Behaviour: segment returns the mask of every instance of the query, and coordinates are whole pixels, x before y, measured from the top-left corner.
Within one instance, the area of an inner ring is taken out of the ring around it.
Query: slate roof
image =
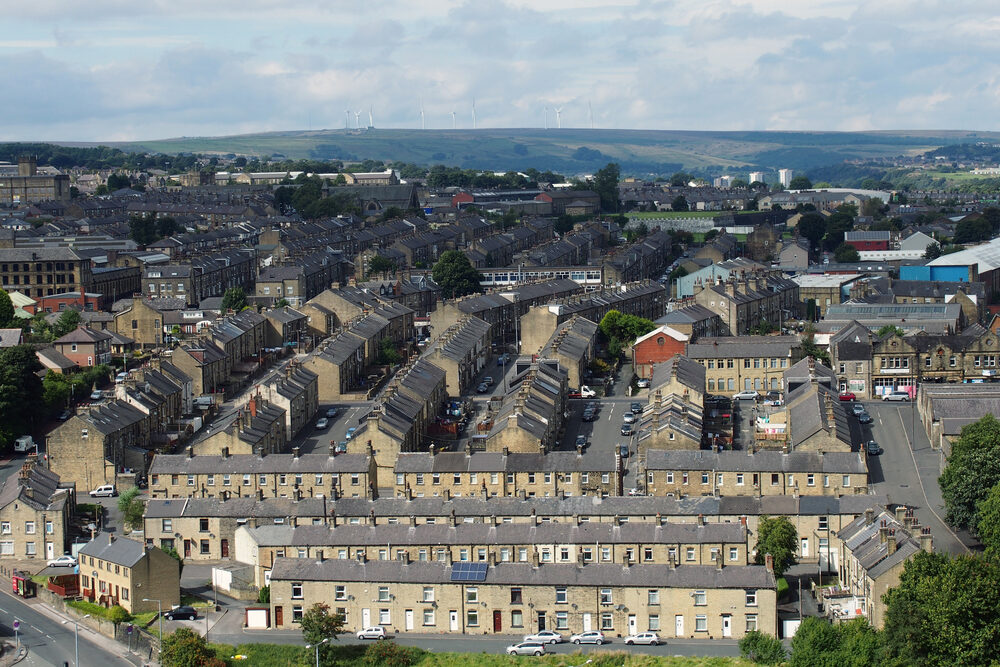
[[[875,580],[898,565],[904,562],[921,550],[919,542],[896,518],[894,513],[884,508],[875,512],[871,524],[863,514],[843,528],[837,535],[843,541],[844,545],[858,561],[869,577]],[[885,528],[896,532],[890,536],[883,543],[880,532],[884,523]],[[889,538],[896,541],[895,553],[889,553]]]
[[[30,468],[25,474],[23,466],[20,472],[15,471],[4,480],[0,493],[0,508],[5,507],[15,501],[27,503],[35,509],[53,511],[60,511],[65,505],[69,496],[69,489],[59,487],[59,476],[49,470],[37,465],[24,464]]]
[[[703,337],[696,342],[688,344],[687,356],[692,359],[758,357],[790,357],[792,349],[801,346],[798,336],[788,336],[749,336],[727,337]]]
[[[867,474],[867,468],[861,454],[852,452],[796,452],[760,451],[752,454],[742,451],[724,451],[716,453],[708,451],[666,450],[648,450],[647,455],[647,468],[651,470],[739,472],[779,472],[792,473],[803,472],[841,474]]]
[[[100,532],[78,552],[104,561],[131,568],[145,556],[145,549],[142,543],[127,538],[117,537],[111,533]]]
[[[97,343],[111,338],[110,334],[105,331],[97,331],[81,326],[54,341],[54,344],[73,343]]]
[[[368,457],[364,454],[343,454],[333,457],[323,454],[303,454],[297,457],[292,454],[270,454],[265,456],[249,455],[197,455],[190,458],[183,454],[177,455],[158,454],[154,457],[149,470],[150,475],[191,474],[246,474],[285,473],[289,474],[338,473],[363,473],[368,471]]]
[[[654,365],[652,377],[650,383],[650,392],[655,393],[657,389],[666,385],[676,379],[683,385],[690,388],[699,393],[704,393],[705,387],[706,369],[700,364],[683,355],[677,354],[666,361]]]

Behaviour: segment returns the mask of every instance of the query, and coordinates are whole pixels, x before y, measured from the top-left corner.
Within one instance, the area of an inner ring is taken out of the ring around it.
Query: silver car
[[[527,655],[540,656],[545,653],[545,646],[539,642],[526,641],[508,646],[505,650],[508,655]]]

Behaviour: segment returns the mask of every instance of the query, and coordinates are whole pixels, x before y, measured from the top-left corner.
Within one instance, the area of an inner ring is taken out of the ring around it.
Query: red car
[[[850,392],[846,392],[839,395],[839,401],[856,401],[856,395]]]

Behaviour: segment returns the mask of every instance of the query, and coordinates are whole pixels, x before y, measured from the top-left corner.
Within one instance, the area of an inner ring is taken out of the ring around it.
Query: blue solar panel
[[[457,562],[452,565],[451,576],[451,581],[461,582],[464,581],[484,581],[488,570],[488,564],[484,562]]]

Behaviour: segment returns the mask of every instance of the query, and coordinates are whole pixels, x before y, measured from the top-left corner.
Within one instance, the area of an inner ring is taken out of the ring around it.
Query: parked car
[[[90,400],[95,401],[103,399],[103,392],[99,390],[93,390],[90,395]]]
[[[650,380],[647,378],[640,378],[637,382],[638,389],[639,388],[648,388],[650,385]]]
[[[164,613],[164,618],[171,621],[178,620],[195,620],[197,617],[197,611],[191,606],[182,605],[174,608]]]
[[[848,401],[855,401],[857,397],[853,392],[844,392],[839,394],[839,400],[847,402]]]
[[[69,410],[63,410],[59,415],[58,417],[59,421],[66,421],[70,418],[71,414]]]
[[[634,414],[630,412],[628,412],[623,415],[623,422],[626,424],[631,424],[635,422],[636,418]]]
[[[589,408],[585,409],[582,415],[582,420],[586,422],[590,422],[595,421],[597,415],[595,411]]]
[[[575,447],[585,447],[587,444],[587,437],[583,434],[577,434],[575,441]]]
[[[63,554],[65,555],[47,561],[47,566],[52,567],[75,567],[77,564],[77,559],[68,554]]]
[[[883,401],[895,401],[906,402],[910,400],[910,397],[908,393],[904,391],[893,391],[883,395],[882,398]]]
[[[101,485],[88,493],[92,497],[113,497],[118,495],[114,485]]]
[[[863,412],[857,416],[859,423],[863,424],[867,424],[872,423],[873,419],[867,412]]]
[[[482,382],[488,386],[492,386],[494,383],[494,378],[491,376],[487,376],[483,378]]]
[[[357,639],[374,639],[381,640],[386,639],[387,635],[384,626],[373,626],[371,627],[363,628],[356,633]]]
[[[739,392],[733,395],[733,400],[749,400],[758,398],[758,392],[748,390]]]
[[[506,352],[498,357],[497,362],[497,366],[504,366],[509,360],[509,356]]]
[[[545,653],[545,645],[539,642],[527,642],[527,641],[508,646],[505,650],[508,655],[527,655],[540,656]]]
[[[605,643],[605,636],[600,631],[590,631],[581,633],[570,636],[570,641],[575,644],[590,643],[601,645]]]
[[[317,429],[324,429],[328,427],[330,421],[326,417],[322,417],[317,421],[316,426]]]
[[[549,630],[542,630],[540,632],[524,636],[523,641],[526,642],[532,642],[554,644],[560,643],[564,641],[563,637],[560,633]]]
[[[621,444],[619,447],[619,452],[621,457],[626,459],[629,455],[629,446],[626,444]]]
[[[626,423],[622,425],[620,430],[620,434],[624,436],[633,436],[633,429],[632,424]]]
[[[630,405],[630,409],[633,415],[637,415],[641,414],[643,410],[643,405],[639,402],[632,402]]]
[[[476,392],[482,394],[487,393],[489,390],[489,386],[485,383],[480,383],[477,387]]]
[[[866,443],[866,453],[870,456],[875,456],[880,455],[883,451],[879,444],[875,440],[871,440]]]
[[[639,489],[640,488],[634,487],[630,489],[629,488],[628,495],[631,496],[642,496],[646,495]]]
[[[349,427],[351,428],[348,428],[345,434],[345,440],[351,440],[358,428],[354,427]]]
[[[634,635],[630,635],[624,638],[624,643],[628,645],[639,644],[658,646],[661,640],[655,632],[646,632],[644,633],[639,633]]]
[[[326,412],[326,417],[330,419],[336,418],[337,414],[337,408],[335,407],[330,407]]]
[[[866,409],[864,405],[860,403],[856,403],[851,406],[851,411],[855,416],[859,416],[866,413]]]

